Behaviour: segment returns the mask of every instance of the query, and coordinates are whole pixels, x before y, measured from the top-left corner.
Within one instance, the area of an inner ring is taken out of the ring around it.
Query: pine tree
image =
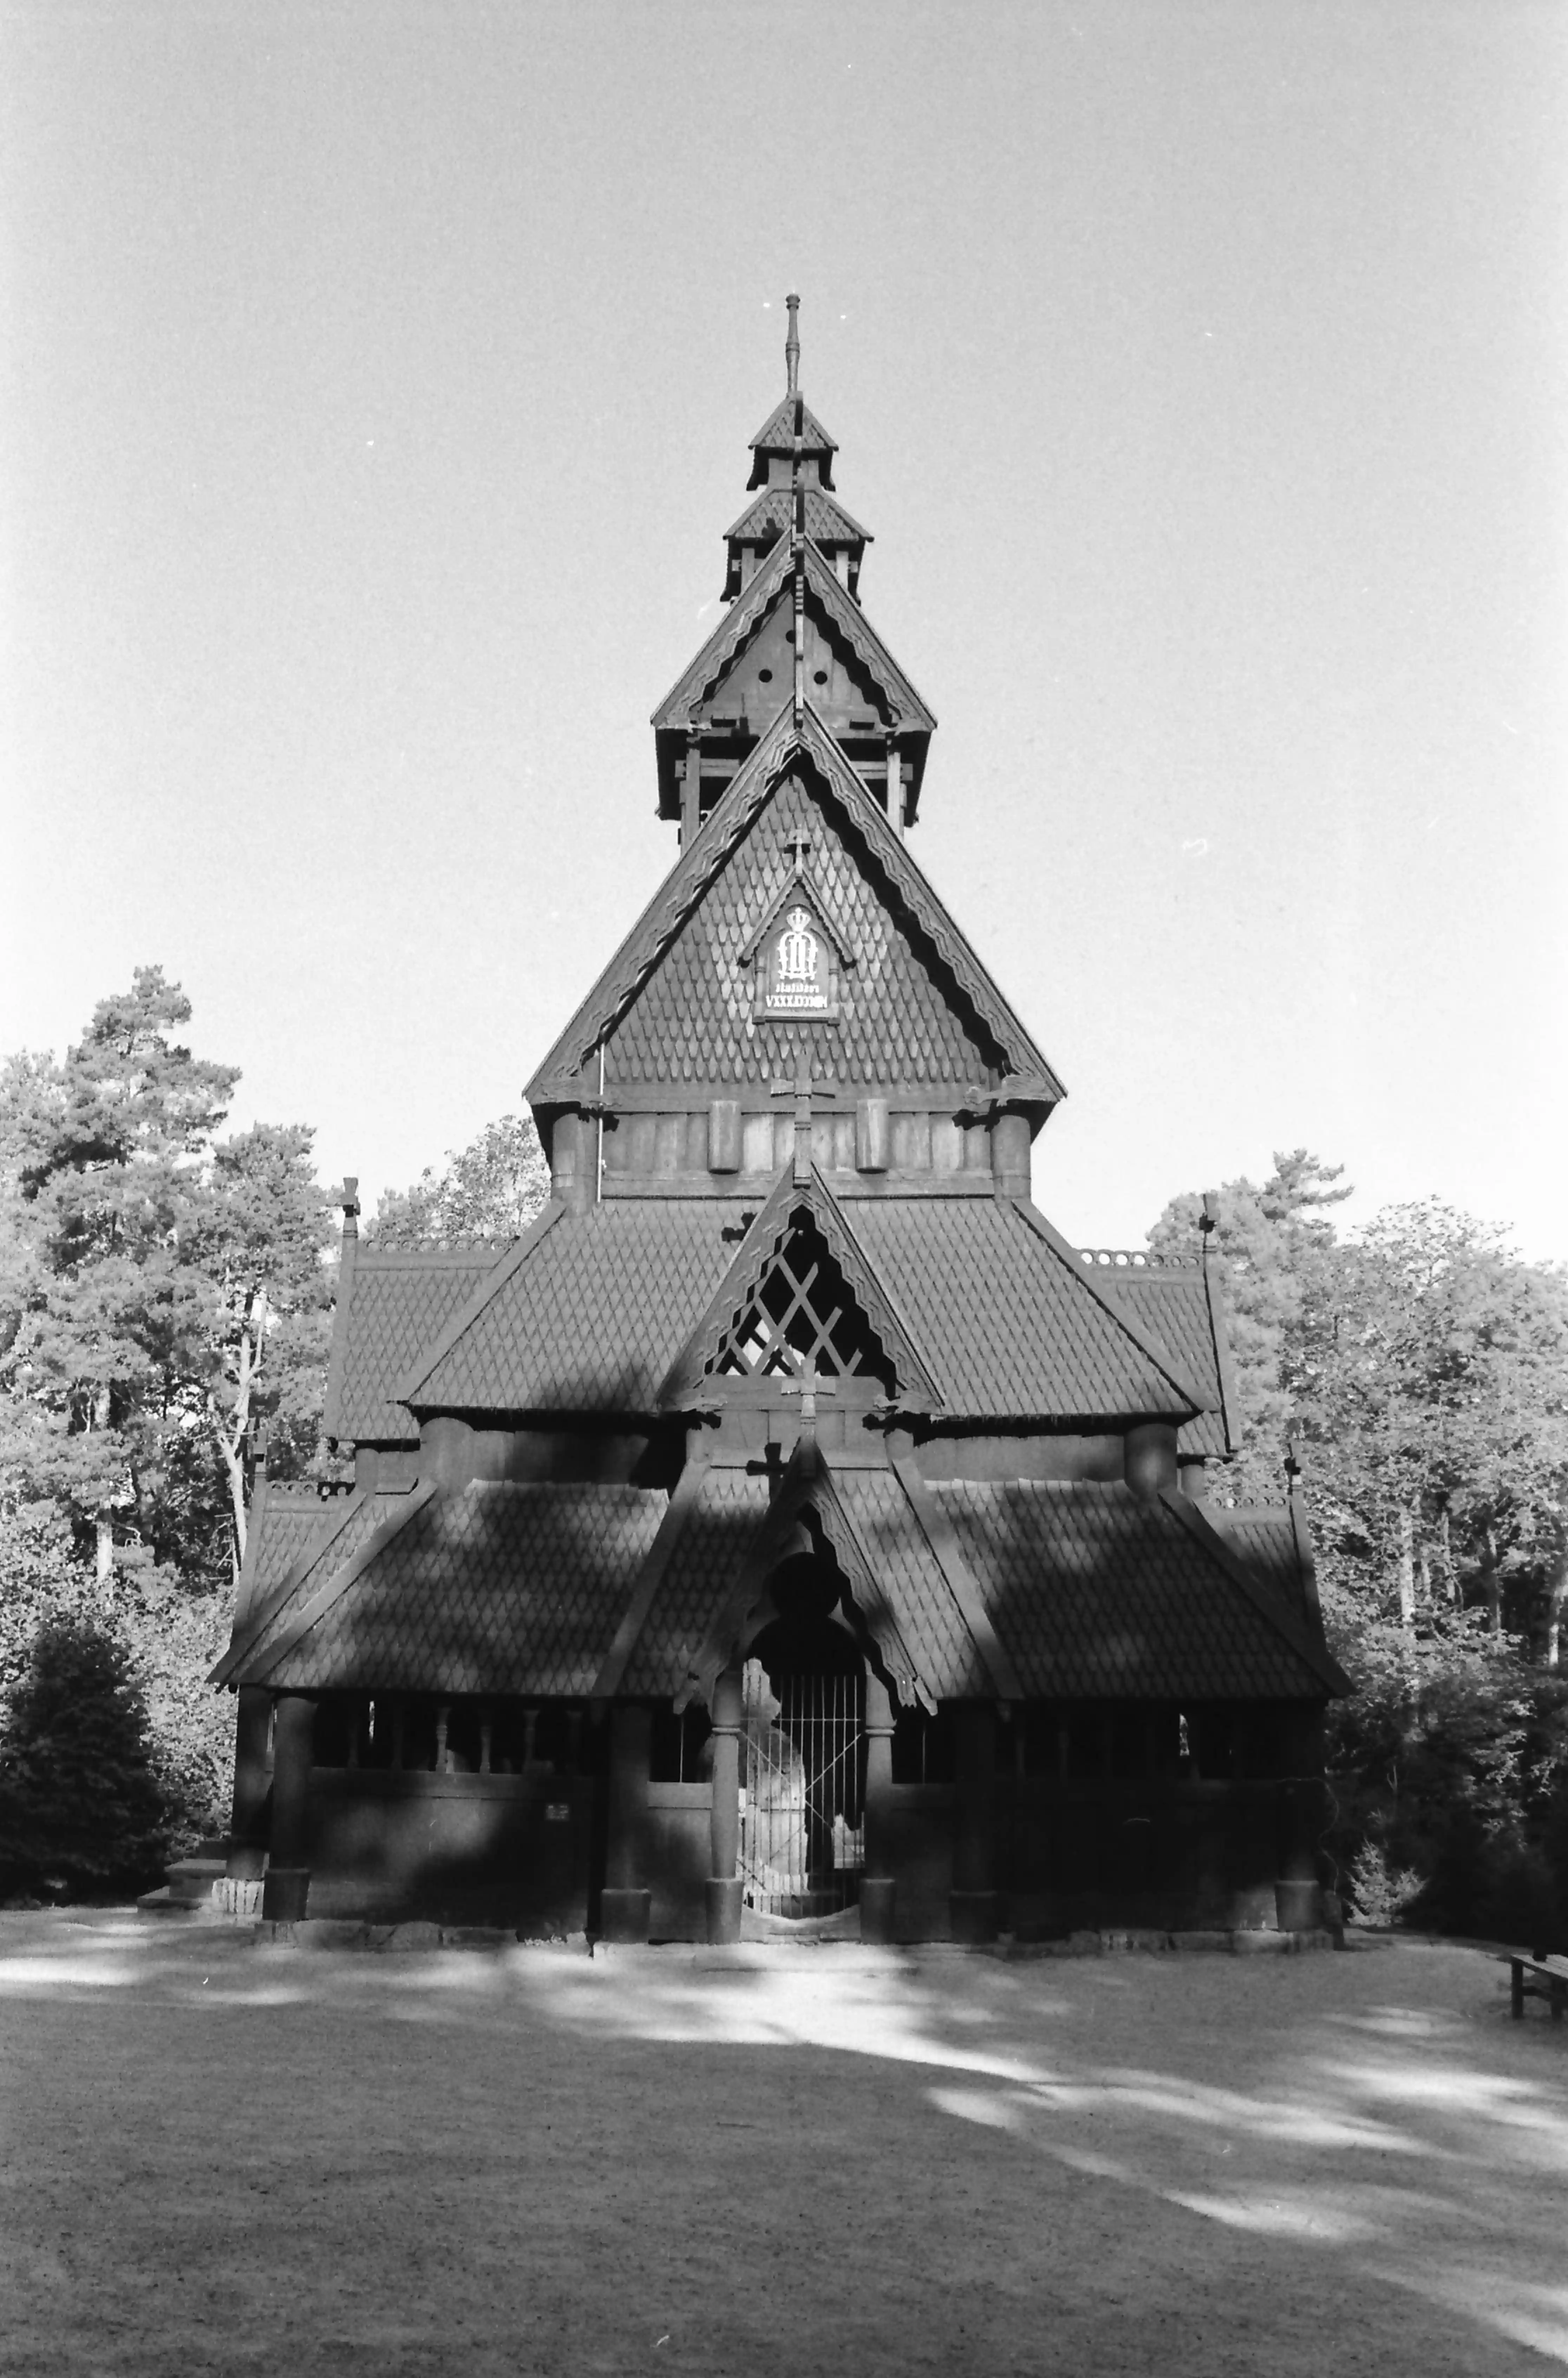
[[[0,1874],[7,1890],[86,1891],[143,1887],[157,1875],[168,1844],[168,1813],[152,1768],[145,1707],[132,1678],[126,1650],[114,1635],[89,1621],[58,1619],[44,1626],[34,1639],[28,1670],[11,1693],[0,1736]]]

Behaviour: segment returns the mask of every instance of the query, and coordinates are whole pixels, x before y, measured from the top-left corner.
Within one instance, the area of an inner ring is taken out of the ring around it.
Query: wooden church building
[[[1323,1705],[1345,1683],[1325,1648],[1303,1520],[1295,1504],[1227,1509],[1205,1498],[1205,1472],[1231,1450],[1225,1337],[1200,1244],[1179,1264],[1071,1247],[1031,1200],[1031,1148],[1063,1086],[913,856],[933,716],[860,607],[866,532],[838,500],[835,442],[801,395],[793,297],[784,396],[753,438],[747,507],[726,533],[725,612],[653,719],[659,809],[677,832],[676,863],[526,1086],[552,1163],[549,1204],[515,1243],[389,1253],[360,1243],[349,1183],[326,1427],[353,1464],[352,1492],[260,1484],[231,1648],[214,1675],[239,1699],[231,1875],[261,1877],[267,1916],[425,1916],[627,1940],[822,1931],[880,1939],[1035,1938],[1085,1927],[1315,1928]]]

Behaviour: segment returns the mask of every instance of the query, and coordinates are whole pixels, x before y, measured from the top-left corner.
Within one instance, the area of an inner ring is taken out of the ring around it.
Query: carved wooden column
[[[893,1939],[895,1890],[891,1851],[892,1711],[887,1687],[874,1669],[868,1666],[865,1683],[865,1726],[867,1755],[864,1808],[864,1868],[859,1896],[861,1939],[869,1941],[887,1943]]]
[[[712,1945],[738,1941],[741,1926],[742,1882],[736,1871],[739,1850],[739,1741],[742,1729],[742,1682],[739,1669],[729,1668],[717,1678],[712,1700],[712,1747],[711,1837],[711,1874],[705,1885],[708,1940]]]
[[[271,1718],[271,1695],[262,1687],[243,1687],[238,1689],[233,1798],[226,1870],[230,1877],[250,1880],[262,1876],[266,1866],[270,1810],[271,1771],[267,1751]]]
[[[312,1761],[316,1700],[309,1695],[284,1692],[277,1697],[274,1730],[272,1802],[269,1855],[263,1892],[262,1916],[265,1921],[293,1923],[305,1916],[310,1874],[305,1859],[308,1845],[309,1775]]]
[[[641,1881],[652,1733],[652,1711],[634,1703],[616,1703],[610,1712],[610,1726],[606,1880],[601,1898],[601,1936],[607,1941],[629,1942],[648,1940],[652,1892]]]
[[[953,1887],[949,1898],[952,1936],[959,1941],[980,1942],[994,1939],[997,1931],[996,1842],[995,1711],[988,1703],[960,1703],[955,1710],[956,1787]]]

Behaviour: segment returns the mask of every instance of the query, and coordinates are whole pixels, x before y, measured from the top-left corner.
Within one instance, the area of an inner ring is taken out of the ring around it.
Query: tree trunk
[[[1502,1630],[1501,1580],[1494,1533],[1489,1527],[1483,1535],[1484,1550],[1481,1567],[1490,1634],[1500,1636]]]
[[[1413,1516],[1407,1508],[1400,1508],[1398,1524],[1399,1541],[1398,1573],[1399,1616],[1401,1627],[1407,1635],[1414,1632],[1416,1611]]]
[[[97,1512],[95,1519],[95,1574],[100,1598],[106,1602],[111,1596],[114,1573],[114,1538],[112,1507],[106,1505]],[[107,1431],[111,1423],[112,1389],[105,1384],[94,1399],[92,1413],[93,1425],[101,1431]]]
[[[1543,1647],[1543,1663],[1549,1669],[1556,1669],[1560,1664],[1560,1643],[1562,1615],[1564,1600],[1568,1598],[1568,1550],[1564,1550],[1555,1565],[1548,1586],[1546,1610],[1546,1625]]]

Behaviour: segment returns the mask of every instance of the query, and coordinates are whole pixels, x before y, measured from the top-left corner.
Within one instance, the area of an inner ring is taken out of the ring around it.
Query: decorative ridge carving
[[[932,732],[938,725],[934,715],[867,619],[859,605],[850,595],[821,555],[808,544],[806,549],[807,576],[863,666],[875,678],[892,677],[894,684],[887,690],[899,695],[899,727]]]
[[[1198,1273],[1202,1267],[1202,1258],[1197,1255],[1167,1255],[1137,1249],[1127,1250],[1081,1247],[1077,1251],[1081,1261],[1087,1267],[1110,1267],[1156,1274],[1163,1272]]]
[[[676,727],[683,722],[671,714],[685,711],[717,683],[736,657],[740,646],[782,589],[789,575],[791,558],[786,541],[771,555],[715,628],[652,715],[651,723],[657,728]]]

